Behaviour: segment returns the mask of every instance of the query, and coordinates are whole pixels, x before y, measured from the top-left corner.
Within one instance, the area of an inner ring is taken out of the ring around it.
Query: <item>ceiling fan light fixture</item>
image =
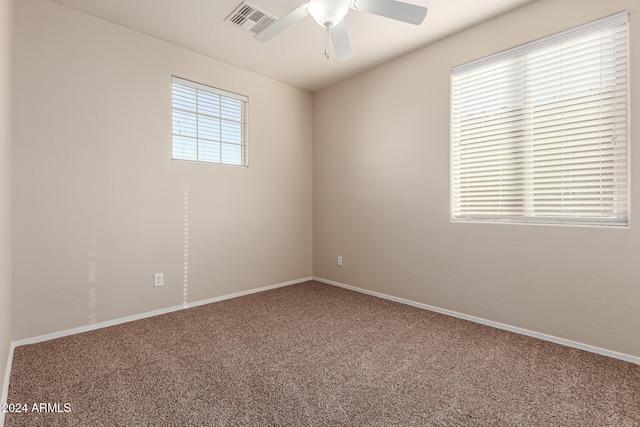
[[[349,10],[349,0],[311,0],[308,4],[308,12],[321,27],[330,28],[340,23]]]
[[[427,11],[425,7],[415,5],[396,0],[310,0],[271,24],[256,34],[255,39],[265,42],[271,39],[292,25],[310,15],[321,27],[325,28],[325,56],[329,59],[328,50],[329,38],[333,45],[336,59],[344,62],[353,56],[344,18],[350,8],[413,24],[418,25],[424,20]]]

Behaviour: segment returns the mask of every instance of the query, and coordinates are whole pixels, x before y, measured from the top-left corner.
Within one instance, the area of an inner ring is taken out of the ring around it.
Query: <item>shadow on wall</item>
[[[97,296],[98,292],[97,281],[97,239],[93,239],[88,242],[88,271],[87,288],[88,310],[88,324],[93,324],[97,323]],[[189,253],[189,185],[185,184],[184,188],[183,207],[183,282],[182,304],[185,308],[188,304]],[[144,224],[144,215],[142,221]]]
[[[183,306],[188,305],[188,285],[189,263],[189,188],[188,184],[185,184],[184,189],[184,195],[183,204],[184,214],[183,227],[184,235],[183,258]]]
[[[89,314],[88,323],[93,325],[97,320],[97,287],[96,283],[97,277],[97,263],[96,258],[97,250],[96,252],[97,241],[94,240],[89,241],[88,262],[88,310]]]

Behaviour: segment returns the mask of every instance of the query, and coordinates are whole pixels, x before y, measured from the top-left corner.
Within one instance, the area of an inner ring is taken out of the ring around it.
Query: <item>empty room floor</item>
[[[31,345],[15,348],[8,402],[29,404],[27,413],[7,413],[6,426],[58,426],[142,425],[203,426],[322,425],[385,426],[389,425],[454,426],[640,426],[640,366],[324,284],[311,281]],[[58,403],[59,412],[32,412],[32,405],[39,402]]]

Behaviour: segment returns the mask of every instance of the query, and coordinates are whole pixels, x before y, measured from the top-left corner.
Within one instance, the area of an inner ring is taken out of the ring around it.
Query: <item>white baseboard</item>
[[[19,340],[14,342],[12,348],[14,347],[42,342],[62,337],[90,331],[120,324],[151,317],[176,311],[221,301],[286,286],[312,280],[312,276],[252,289],[208,299],[170,307],[116,319],[70,329],[25,339]]]
[[[9,386],[9,382],[11,371],[14,349],[16,345],[12,342],[9,349],[7,362],[4,374],[4,379],[1,392],[0,393],[0,405],[7,403]],[[5,419],[5,415],[4,411],[0,410],[0,426],[4,426]]]
[[[640,364],[640,357],[633,356],[569,340],[533,331],[489,320],[417,302],[401,298],[348,285],[338,282],[313,276],[313,280],[323,283],[362,293],[408,305],[427,310],[462,319],[492,327],[520,334],[563,345],[633,363]]]

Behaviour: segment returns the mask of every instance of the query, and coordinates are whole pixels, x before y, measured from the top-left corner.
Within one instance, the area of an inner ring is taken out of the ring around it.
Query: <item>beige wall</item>
[[[517,10],[457,34],[418,51],[315,94],[314,105],[314,275],[339,282],[635,356],[640,356],[640,215],[631,215],[631,229],[451,223],[449,189],[449,137],[450,73],[452,67],[628,9],[631,17],[631,90],[632,204],[640,198],[640,150],[640,73],[640,4],[635,0],[588,1],[580,0],[539,0]],[[336,256],[344,256],[344,266],[336,266]]]
[[[474,224],[452,224],[449,220],[449,80],[451,67],[626,9],[631,11],[632,27],[639,21],[637,1],[540,0],[320,92],[314,98],[304,92],[44,0],[17,1],[15,37],[13,327],[16,340],[181,304],[184,300],[183,271],[186,246],[189,270],[186,301],[191,302],[308,276],[316,276],[640,357],[639,310],[640,236],[633,215],[631,229]],[[249,169],[170,162],[170,75],[174,74],[250,96],[250,165]],[[637,141],[639,89],[632,73],[631,146]],[[10,339],[10,322],[4,319],[0,329],[0,358]],[[0,82],[9,82],[10,60],[3,52]],[[2,136],[2,163],[10,159],[10,135]],[[152,273],[165,272],[165,287],[153,289]],[[1,121],[11,116],[7,98],[3,96]],[[2,279],[0,296],[10,295],[10,279]],[[4,212],[0,229],[10,233],[10,215]],[[7,195],[10,163],[0,176]],[[0,261],[11,264],[11,253],[5,244]],[[185,196],[188,200],[188,236],[185,240]],[[632,47],[639,46],[638,34],[632,30]],[[11,47],[10,37],[2,37],[3,50]],[[11,15],[3,2],[2,23]],[[337,255],[345,257],[342,268],[335,265]],[[637,180],[639,168],[632,168],[632,183]],[[3,206],[10,206],[10,196],[2,195]],[[640,160],[632,148],[632,165]],[[640,59],[632,53],[633,70]],[[632,186],[632,202],[640,190]],[[7,317],[12,307],[1,307]]]
[[[15,339],[27,338],[182,304],[185,244],[188,258],[188,303],[310,276],[312,272],[312,95],[308,93],[45,0],[29,0],[16,3],[14,137],[14,271],[13,322]],[[170,162],[170,85],[171,74],[249,96],[249,168]],[[154,272],[164,272],[165,287],[153,288],[152,279]],[[185,220],[185,198],[188,198],[188,224]]]
[[[12,206],[11,185],[12,109],[12,93],[13,39],[13,0],[0,0],[0,390],[2,390],[6,363],[12,338],[11,321],[11,278],[12,274],[11,227]],[[0,413],[0,422],[3,418]]]

